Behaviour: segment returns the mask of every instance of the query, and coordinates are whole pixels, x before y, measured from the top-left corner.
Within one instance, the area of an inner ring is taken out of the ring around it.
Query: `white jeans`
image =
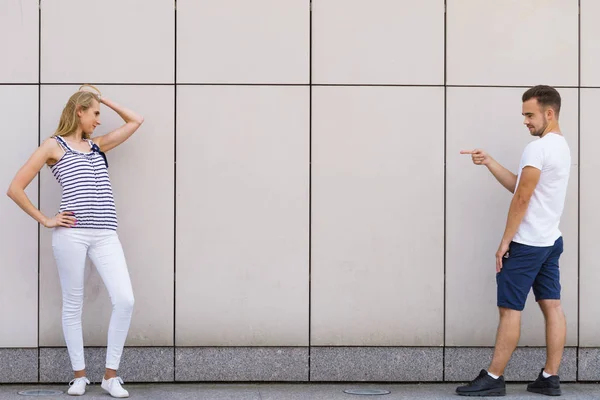
[[[73,370],[77,371],[85,369],[82,326],[81,319],[84,296],[84,274],[86,255],[90,258],[104,282],[110,296],[113,308],[108,331],[108,336],[106,360],[106,368],[118,369],[123,349],[130,325],[134,302],[134,298],[130,279],[123,250],[116,231],[107,229],[92,229],[59,227],[54,229],[52,240],[53,251],[57,266],[62,290],[63,303],[62,316],[63,330]]]

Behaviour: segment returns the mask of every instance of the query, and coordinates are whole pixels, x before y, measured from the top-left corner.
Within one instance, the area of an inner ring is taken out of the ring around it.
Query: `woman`
[[[86,256],[90,257],[107,287],[113,307],[108,333],[106,368],[101,387],[115,397],[129,397],[128,392],[122,388],[123,381],[116,375],[130,323],[134,301],[130,279],[123,251],[117,233],[117,219],[105,152],[115,148],[129,138],[143,124],[143,117],[101,96],[97,89],[89,85],[83,85],[79,91],[71,96],[62,113],[57,131],[38,148],[15,176],[8,190],[8,196],[28,214],[47,228],[53,228],[52,245],[61,284],[63,301],[62,322],[64,335],[75,377],[70,383],[69,395],[83,395],[89,381],[86,377],[83,347],[81,316],[83,302],[84,270]],[[49,166],[63,190],[59,211],[54,217],[47,217],[32,204],[25,193],[25,189],[45,164]],[[100,123],[100,103],[104,104],[119,114],[125,122],[123,126],[103,136],[90,139],[94,130]]]

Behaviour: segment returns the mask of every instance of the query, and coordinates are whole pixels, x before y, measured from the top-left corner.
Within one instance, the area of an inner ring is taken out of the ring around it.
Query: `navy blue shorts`
[[[561,287],[560,283],[559,258],[563,251],[563,240],[561,236],[555,242],[553,246],[545,247],[535,247],[514,242],[510,242],[508,253],[503,259],[503,269],[496,275],[497,287],[497,306],[522,311],[524,307],[529,292],[532,287],[536,301],[551,299],[560,299]]]

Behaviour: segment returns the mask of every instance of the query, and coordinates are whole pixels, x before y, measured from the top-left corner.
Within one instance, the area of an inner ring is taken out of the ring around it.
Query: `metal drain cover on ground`
[[[344,390],[344,393],[358,395],[383,395],[390,394],[391,392],[387,390],[376,389],[358,388],[360,389],[348,389]]]
[[[46,396],[59,395],[63,393],[62,391],[58,390],[36,389],[31,389],[33,390],[29,390],[19,391],[18,393],[19,395],[28,396]]]

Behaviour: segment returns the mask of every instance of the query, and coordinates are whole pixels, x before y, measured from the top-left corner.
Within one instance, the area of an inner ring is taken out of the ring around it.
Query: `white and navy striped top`
[[[70,211],[75,214],[76,222],[75,228],[117,229],[117,218],[115,204],[105,156],[99,150],[96,144],[89,140],[90,152],[85,153],[72,149],[60,136],[54,136],[60,146],[64,149],[65,153],[57,163],[51,166],[51,170],[63,189],[59,212]]]

